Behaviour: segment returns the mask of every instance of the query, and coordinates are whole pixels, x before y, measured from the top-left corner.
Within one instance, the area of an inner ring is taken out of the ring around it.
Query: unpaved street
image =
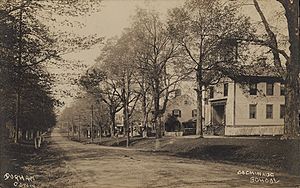
[[[291,177],[275,173],[275,178],[278,183],[254,183],[250,183],[251,176],[247,175],[237,175],[238,170],[250,170],[264,172],[270,172],[270,171],[255,169],[250,167],[233,165],[181,158],[167,154],[144,151],[139,151],[131,149],[105,147],[92,144],[84,144],[68,140],[59,133],[58,129],[54,129],[52,136],[52,144],[49,145],[50,148],[63,151],[64,155],[64,166],[52,167],[47,174],[50,176],[55,176],[55,168],[63,168],[67,175],[57,178],[49,178],[53,181],[45,182],[39,182],[40,187],[75,187],[82,188],[86,187],[105,188],[130,188],[139,187],[143,188],[150,187],[185,187],[245,187],[297,187],[299,181],[297,177]]]

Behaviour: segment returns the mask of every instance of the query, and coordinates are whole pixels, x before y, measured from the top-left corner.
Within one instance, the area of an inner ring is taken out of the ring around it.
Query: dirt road
[[[49,165],[49,172],[43,174],[48,174],[50,182],[39,182],[39,187],[51,187],[106,188],[130,188],[139,187],[143,188],[152,187],[159,187],[163,188],[170,187],[181,187],[185,188],[192,187],[251,187],[296,187],[300,185],[300,180],[296,177],[291,177],[286,175],[274,173],[274,177],[265,177],[257,175],[242,174],[244,173],[261,172],[272,172],[244,166],[231,165],[177,157],[169,154],[133,150],[133,149],[107,147],[90,144],[84,144],[68,140],[59,133],[58,129],[54,129],[52,136],[52,144],[49,145],[50,149],[58,150],[64,153],[63,163],[54,167]],[[59,175],[63,171],[64,176]]]

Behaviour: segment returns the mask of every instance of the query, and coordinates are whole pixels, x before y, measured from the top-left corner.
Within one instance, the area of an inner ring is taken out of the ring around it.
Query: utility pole
[[[70,130],[69,121],[67,121],[67,125],[68,133],[68,139],[70,139]]]
[[[90,132],[91,142],[93,142],[93,112],[94,114],[93,103],[91,106],[91,125]]]
[[[82,116],[78,115],[79,119],[78,128],[78,140],[80,141],[81,125],[81,117]]]
[[[74,126],[74,118],[72,116],[71,123],[72,129],[71,130],[72,134],[72,138],[74,138],[75,133],[73,132],[75,131]]]

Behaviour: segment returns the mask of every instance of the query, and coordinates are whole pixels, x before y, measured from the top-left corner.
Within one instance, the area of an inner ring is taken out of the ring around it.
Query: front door
[[[218,105],[213,105],[212,108],[212,121],[213,125],[219,126],[221,125],[225,126],[226,122],[225,115],[225,104],[220,104]]]

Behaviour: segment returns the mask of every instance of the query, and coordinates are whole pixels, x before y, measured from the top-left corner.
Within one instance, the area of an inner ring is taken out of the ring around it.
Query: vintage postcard
[[[284,187],[300,187],[300,31],[299,0],[61,0],[0,0],[0,188],[40,188],[159,188]]]

